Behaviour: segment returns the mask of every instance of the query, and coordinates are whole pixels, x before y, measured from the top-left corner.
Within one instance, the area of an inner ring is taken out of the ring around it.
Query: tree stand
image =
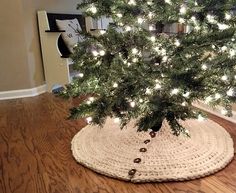
[[[181,123],[184,127],[188,129],[191,137],[189,138],[181,135],[178,137],[172,135],[171,130],[167,122],[164,121],[159,132],[152,131],[146,132],[137,132],[137,128],[134,127],[136,121],[132,121],[127,127],[122,130],[119,129],[119,125],[115,124],[112,119],[108,119],[102,128],[90,125],[82,129],[72,140],[72,153],[76,160],[81,164],[101,174],[115,178],[136,183],[143,182],[183,181],[199,178],[212,174],[226,167],[230,162],[234,156],[233,141],[229,134],[220,126],[214,122],[209,120],[201,122],[195,120],[191,120]]]

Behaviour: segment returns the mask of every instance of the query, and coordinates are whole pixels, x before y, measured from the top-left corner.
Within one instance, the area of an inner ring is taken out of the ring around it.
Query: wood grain
[[[82,120],[72,121],[66,119],[69,107],[80,102],[80,100],[68,101],[55,97],[49,94],[44,94],[38,97],[5,101],[0,101],[0,192],[3,193],[154,193],[236,193],[236,160],[234,159],[230,165],[223,170],[214,175],[202,179],[185,182],[155,183],[145,184],[134,184],[113,179],[97,174],[82,166],[76,163],[71,154],[70,147],[70,142],[73,136],[82,128],[87,124]],[[228,122],[220,118],[210,115],[210,118],[217,122],[228,130],[235,141],[236,139],[236,125]]]

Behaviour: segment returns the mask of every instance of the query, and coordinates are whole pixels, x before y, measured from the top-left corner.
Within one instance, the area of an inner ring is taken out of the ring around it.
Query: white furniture
[[[77,18],[81,26],[82,30],[90,31],[92,27],[91,21],[92,22],[91,18],[85,18],[81,15],[67,14],[62,14],[48,13],[45,11],[37,11],[40,38],[42,54],[45,76],[47,87],[47,92],[52,92],[52,90],[70,83],[72,79],[78,72],[73,71],[72,66],[72,61],[69,57],[70,53],[64,43],[61,36],[62,31],[57,29],[56,23],[56,19],[72,19]]]

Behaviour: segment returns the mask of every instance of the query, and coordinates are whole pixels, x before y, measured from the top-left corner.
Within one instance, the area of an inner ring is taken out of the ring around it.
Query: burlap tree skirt
[[[114,123],[112,119],[108,119],[103,128],[89,125],[81,130],[72,140],[72,151],[75,158],[79,163],[99,173],[112,177],[128,181],[137,182],[145,182],[180,181],[194,179],[206,176],[214,173],[224,168],[232,159],[234,155],[233,142],[229,134],[220,126],[212,121],[208,120],[201,122],[194,120],[188,120],[182,124],[190,131],[191,139],[183,136],[176,137],[171,134],[171,130],[168,124],[164,123],[160,132],[155,133],[151,132],[138,132],[134,126],[134,122],[130,123],[127,128],[120,130],[119,125]]]

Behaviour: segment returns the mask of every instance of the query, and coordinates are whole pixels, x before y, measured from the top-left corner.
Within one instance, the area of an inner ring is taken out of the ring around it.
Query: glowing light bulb
[[[232,17],[230,13],[225,13],[225,18],[226,20],[230,20]]]
[[[92,53],[95,57],[99,55],[99,53],[95,50],[93,50]]]
[[[116,15],[117,17],[122,18],[124,16],[120,13],[117,13]]]
[[[225,24],[218,23],[217,25],[218,25],[219,30],[225,30],[229,28],[230,28],[230,26]]]
[[[106,52],[103,50],[102,50],[98,53],[102,56],[104,56]]]
[[[220,78],[224,81],[227,81],[228,80],[228,76],[226,75],[225,75]]]
[[[88,8],[88,11],[94,14],[98,13],[97,12],[97,8],[93,5],[92,6]]]
[[[152,1],[148,1],[147,4],[149,5],[153,5],[153,2]]]
[[[157,41],[156,40],[156,37],[154,36],[153,36],[149,39],[153,42]]]
[[[129,26],[126,26],[125,29],[126,32],[131,31],[133,29]]]
[[[91,123],[93,119],[91,118],[93,117],[87,117],[86,119],[87,123]]]
[[[106,30],[100,30],[100,34],[103,35],[106,33]]]
[[[138,62],[138,57],[137,59],[136,57],[132,59],[133,64],[134,63]]]
[[[198,116],[198,121],[202,122],[203,121],[206,119],[200,114]]]
[[[143,99],[139,99],[139,102],[142,103],[145,101]]]
[[[168,58],[167,56],[164,56],[162,59],[163,62],[167,62]]]
[[[124,26],[125,25],[121,22],[118,22],[119,27],[120,26]]]
[[[231,87],[227,92],[226,94],[229,96],[234,96],[234,91]]]
[[[154,31],[155,29],[156,28],[152,25],[149,25],[149,29],[150,31]]]
[[[136,55],[137,53],[138,55],[138,51],[139,52],[137,48],[133,48],[132,50],[132,54]]]
[[[144,19],[140,17],[138,19],[138,23],[141,24],[144,22]]]
[[[191,55],[190,54],[186,54],[185,56],[187,59],[191,58]]]
[[[113,85],[114,88],[117,88],[118,86],[117,82],[116,84],[115,82]]]
[[[160,50],[160,48],[158,46],[153,49],[157,52],[161,51]]]
[[[130,105],[133,109],[136,105],[136,104],[133,100],[131,103],[130,101]]]
[[[151,20],[153,18],[154,14],[155,13],[149,12],[148,16]]]
[[[95,98],[93,97],[89,97],[89,101],[94,102]]]
[[[82,73],[78,73],[77,77],[82,78],[84,77],[84,74]]]
[[[120,123],[121,119],[120,121],[120,118],[115,118],[114,121],[114,123]]]
[[[151,89],[147,88],[145,93],[149,95],[150,93],[151,95]]]
[[[236,51],[232,49],[229,51],[229,53],[230,57],[234,57],[236,55]]]
[[[184,102],[180,105],[182,106],[186,106],[186,102]]]
[[[161,55],[164,55],[162,56],[166,55],[167,52],[166,49],[162,48],[164,49],[161,49]]]
[[[184,15],[185,13],[186,15],[187,10],[185,5],[182,5],[180,9],[180,14]]]
[[[93,102],[90,101],[85,102],[89,105]]]
[[[216,22],[215,17],[209,14],[206,16],[209,23],[216,23],[217,21]]]
[[[136,5],[136,1],[135,0],[131,0],[127,3],[130,5]]]
[[[179,40],[176,40],[174,44],[175,44],[175,46],[179,47],[181,44]]]
[[[218,93],[215,94],[215,99],[217,100],[221,98],[221,95]]]
[[[179,23],[184,24],[185,23],[185,19],[183,18],[179,18],[178,22],[179,20]]]
[[[175,95],[179,93],[179,89],[176,88],[171,91],[171,95]]]
[[[202,67],[203,70],[207,70],[207,68],[208,68],[206,64],[203,64]]]
[[[191,19],[195,24],[197,20],[195,16],[192,16]]]
[[[190,92],[187,92],[182,95],[187,98],[190,96]]]
[[[197,31],[198,31],[202,28],[198,25],[197,25],[193,28]]]
[[[166,3],[171,5],[172,4],[171,0],[165,0],[165,4]]]
[[[155,86],[155,89],[158,90],[162,88],[162,87],[158,82]]]
[[[227,50],[228,49],[227,46],[223,46],[221,49],[223,52]]]
[[[207,96],[209,97],[206,97],[205,102],[208,103],[212,101],[213,100],[211,96]]]

